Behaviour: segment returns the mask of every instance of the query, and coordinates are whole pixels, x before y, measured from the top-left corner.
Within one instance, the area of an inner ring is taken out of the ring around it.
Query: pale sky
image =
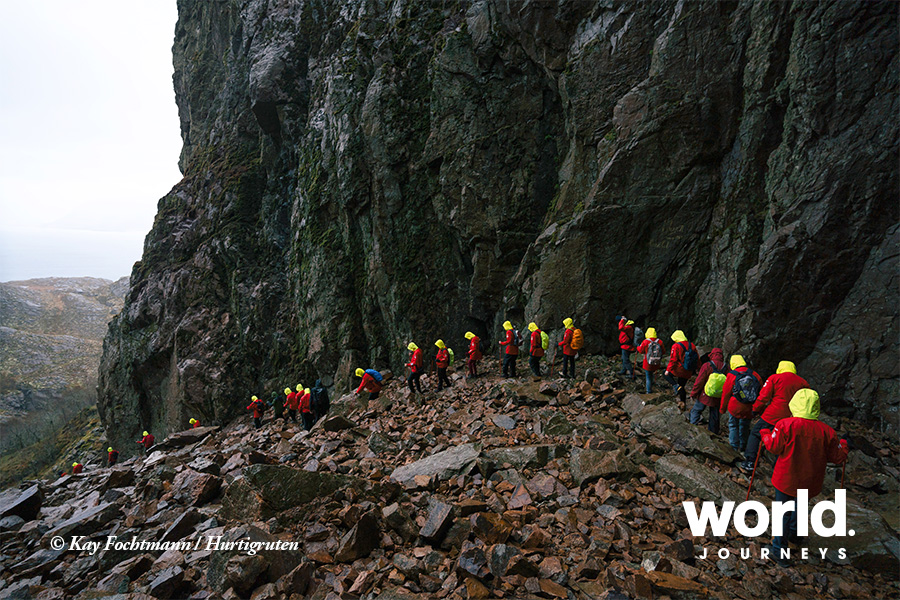
[[[133,263],[140,259],[144,237],[152,225],[158,201],[182,178],[176,163],[182,145],[172,82],[172,45],[177,14],[175,0],[30,0],[0,2],[0,281],[53,276],[90,276],[114,279],[130,274]]]

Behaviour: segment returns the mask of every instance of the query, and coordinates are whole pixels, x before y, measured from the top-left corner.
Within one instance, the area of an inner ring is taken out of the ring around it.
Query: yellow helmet
[[[418,349],[418,347],[415,343],[411,342],[410,342],[407,347],[409,351],[414,351]]]
[[[288,395],[293,391],[288,387],[284,389],[284,394],[287,395]]]
[[[258,400],[257,396],[253,395],[251,398],[251,400],[255,401]]]
[[[75,462],[73,462],[72,467],[76,467],[78,465],[77,461]]]
[[[465,338],[470,340],[474,338],[475,336],[475,334],[470,331],[467,331],[464,336]]]
[[[730,357],[730,368],[733,370],[742,367],[746,366],[746,362],[742,356],[737,354]]]
[[[569,328],[573,325],[573,321],[571,318],[567,318],[563,320],[564,327]]]
[[[198,421],[194,418],[191,418],[189,421],[190,424],[194,424]]]
[[[304,393],[306,394],[310,394],[310,388],[305,388]]]
[[[303,386],[302,384],[298,384],[296,387],[296,391],[299,392],[300,392],[303,390]]]
[[[651,327],[649,327],[646,332],[645,335],[646,338],[657,338],[657,334],[655,328]]]
[[[147,436],[149,435],[148,431],[143,431],[143,436]]]
[[[363,377],[365,373],[364,369],[360,368],[357,368],[355,372],[356,376],[361,377]]]
[[[436,346],[441,349],[443,349],[446,347],[444,342],[440,339],[435,342],[435,346]]]
[[[113,448],[112,447],[108,447],[107,451],[110,452],[114,451],[113,450]]]
[[[538,330],[538,326],[534,322],[530,322],[532,323],[529,323],[528,328],[531,332],[534,332]]]
[[[513,326],[510,321],[505,321],[503,324],[504,329],[507,330],[512,330],[513,328]]]

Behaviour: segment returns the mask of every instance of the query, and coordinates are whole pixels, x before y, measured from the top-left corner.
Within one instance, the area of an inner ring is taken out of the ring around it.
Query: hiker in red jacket
[[[846,440],[839,439],[832,428],[818,420],[820,409],[818,394],[809,388],[796,391],[789,404],[792,416],[780,419],[774,428],[761,430],[762,443],[769,452],[778,455],[774,469],[771,482],[776,491],[775,501],[783,502],[796,501],[797,490],[806,489],[809,501],[821,492],[827,464],[843,464],[849,455]],[[773,537],[773,550],[776,561],[783,566],[787,562],[784,550],[788,547],[788,541],[797,541],[797,514],[795,510],[785,514],[783,535]]]
[[[676,330],[671,337],[673,344],[671,348],[669,360],[663,377],[670,383],[682,402],[686,403],[686,387],[687,382],[693,374],[693,370],[684,368],[685,363],[688,352],[692,351],[695,358],[697,351],[695,345],[689,341],[682,330]]]
[[[622,363],[622,368],[618,374],[623,375],[628,374],[630,379],[635,379],[631,357],[631,353],[635,351],[634,340],[634,322],[623,316],[618,316],[617,321],[619,334],[618,338],[621,351]]]
[[[77,461],[73,463],[72,468],[72,473],[74,474],[78,474],[82,473],[83,469],[83,465],[79,463]]]
[[[575,378],[575,358],[577,351],[571,347],[574,334],[573,319],[567,317],[563,322],[565,329],[562,341],[557,344],[563,349],[563,369],[562,378]]]
[[[369,392],[369,401],[377,399],[382,388],[382,383],[375,378],[372,374],[366,371],[361,368],[357,368],[355,372],[358,377],[361,377],[361,383],[354,393],[358,394],[362,391],[365,390]],[[379,373],[372,368],[370,372]]]
[[[537,377],[541,377],[540,361],[545,353],[543,345],[543,336],[541,331],[535,323],[531,322],[527,327],[531,333],[530,338],[530,351],[529,364],[533,374]]]
[[[253,423],[258,430],[261,426],[261,421],[263,414],[266,409],[266,404],[254,395],[251,399],[252,401],[250,405],[246,407],[246,410],[253,410]]]
[[[653,376],[654,372],[661,368],[665,354],[665,348],[663,343],[657,336],[656,329],[650,326],[647,330],[644,340],[638,348],[637,351],[643,355],[642,367],[645,374],[645,385],[646,393],[651,393]]]
[[[691,410],[689,419],[691,424],[700,425],[703,411],[708,407],[708,430],[715,434],[719,434],[720,420],[719,406],[721,401],[722,388],[718,388],[719,396],[709,396],[706,389],[711,375],[724,375],[724,356],[721,348],[713,348],[709,354],[709,361],[703,364],[698,372],[691,391],[691,397],[695,402]],[[722,383],[721,376],[718,381]]]
[[[468,377],[477,377],[477,364],[482,359],[482,355],[480,347],[480,338],[470,331],[465,334],[466,339],[470,341],[467,357]]]
[[[299,408],[305,431],[310,431],[315,422],[314,414],[311,405],[311,392],[309,388],[305,388],[299,402]]]
[[[189,421],[191,428],[197,428],[201,427],[200,422],[195,418],[191,418]]]
[[[502,324],[505,330],[505,339],[498,342],[502,346],[506,346],[502,364],[502,375],[504,378],[509,377],[515,378],[517,375],[516,368],[519,350],[513,326],[510,321],[506,321]]]
[[[414,395],[418,390],[418,393],[423,393],[421,386],[420,379],[423,372],[423,362],[422,352],[415,343],[410,342],[407,349],[411,352],[410,361],[405,365],[411,369],[407,381],[410,390]]]
[[[437,391],[440,392],[445,387],[450,388],[451,384],[447,374],[447,369],[450,363],[450,353],[442,339],[435,342],[435,345],[438,349],[435,361],[438,379],[438,386]]]
[[[739,466],[745,471],[752,472],[761,441],[760,431],[764,429],[772,429],[782,418],[788,418],[792,416],[789,405],[796,392],[809,386],[807,381],[796,374],[796,367],[792,361],[781,361],[777,368],[776,374],[769,377],[763,385],[756,402],[751,409],[754,414],[761,414],[761,417],[751,429],[745,452],[745,460]]]
[[[287,409],[288,416],[292,423],[296,423],[300,400],[302,396],[302,390],[304,389],[302,385],[298,384],[296,387],[296,391],[292,391],[289,387],[284,390],[286,397],[285,405]]]
[[[108,467],[112,467],[116,464],[118,460],[119,452],[115,450],[111,447],[108,447]]]
[[[762,382],[761,376],[749,367],[741,355],[732,355],[730,359],[730,371],[727,375],[723,388],[719,412],[723,415],[727,410],[729,414],[729,444],[742,455],[747,444],[752,414],[752,405],[756,401]],[[745,379],[745,374],[753,376]]]
[[[136,442],[143,447],[145,455],[149,450],[154,444],[155,442],[155,437],[147,432],[148,431],[143,431],[142,435],[143,435],[142,439]]]

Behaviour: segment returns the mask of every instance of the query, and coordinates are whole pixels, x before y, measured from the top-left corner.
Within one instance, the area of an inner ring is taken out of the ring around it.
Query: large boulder
[[[334,559],[339,562],[351,562],[369,555],[374,549],[379,547],[381,542],[381,535],[374,511],[370,511],[362,515],[350,531],[341,538],[339,546]]]
[[[508,463],[514,468],[520,470],[526,468],[539,468],[545,466],[551,459],[565,456],[565,447],[552,445],[531,445],[529,446],[516,446],[486,450],[483,454],[483,458],[491,463],[494,468],[499,468]]]
[[[576,447],[572,449],[569,462],[571,474],[576,484],[581,485],[594,481],[602,477],[632,477],[641,471],[631,460],[626,457],[624,448],[619,448],[609,451],[600,451]]]
[[[217,541],[219,545],[211,554],[207,575],[207,581],[215,592],[221,596],[240,574],[248,579],[252,577],[252,581],[241,581],[240,586],[248,590],[266,583],[274,582],[291,571],[300,564],[302,556],[300,551],[287,549],[275,545],[280,541],[277,537],[252,525],[243,525],[224,532]],[[248,565],[240,560],[249,556],[246,549],[235,545],[240,542],[262,544]]]
[[[658,475],[684,490],[688,495],[704,500],[719,502],[728,500],[737,502],[743,500],[745,496],[745,491],[731,480],[720,474],[693,458],[678,454],[662,456],[654,465],[655,470]]]
[[[14,515],[20,517],[26,521],[32,520],[36,518],[42,505],[44,498],[39,486],[36,484],[23,491],[17,490],[9,490],[0,495],[0,518]]]
[[[104,503],[78,512],[70,518],[47,532],[43,537],[42,544],[49,544],[49,540],[56,536],[67,538],[78,535],[90,535],[100,530],[111,521],[119,517],[122,512],[120,507],[113,503]]]
[[[411,481],[414,477],[422,475],[430,477],[435,476],[441,480],[449,479],[459,474],[468,472],[475,464],[480,454],[480,450],[473,444],[467,443],[432,455],[422,459],[395,469],[391,475],[391,479],[401,484]]]
[[[713,437],[705,427],[692,425],[685,418],[682,412],[674,402],[667,401],[657,405],[646,405],[632,415],[632,427],[640,433],[648,433],[671,442],[674,448],[681,452],[701,455],[728,463],[733,463],[743,457],[727,444]]]
[[[221,429],[217,426],[204,427],[194,428],[170,434],[165,440],[154,445],[153,451],[162,451],[176,449],[195,443],[204,439],[207,435],[215,432]]]
[[[900,573],[900,539],[880,515],[862,506],[856,502],[848,499],[847,504],[847,522],[848,534],[851,529],[855,534],[840,538],[820,538],[812,534],[808,546],[815,548],[828,548],[827,560],[839,564],[850,564],[859,569],[897,579]],[[846,548],[846,557],[842,559],[838,554],[838,548]]]
[[[186,468],[175,476],[172,486],[174,490],[174,498],[178,501],[190,506],[200,506],[215,497],[222,485],[222,478],[206,473],[202,473]]]

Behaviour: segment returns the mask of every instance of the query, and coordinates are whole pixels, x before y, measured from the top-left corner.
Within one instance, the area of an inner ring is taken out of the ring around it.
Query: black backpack
[[[518,329],[514,329],[513,343],[516,347],[520,347],[521,346],[523,341],[519,330]]]
[[[732,396],[738,399],[738,401],[744,404],[754,404],[758,398],[761,389],[761,385],[759,381],[755,376],[752,369],[748,367],[746,371],[742,373],[736,370],[729,371],[736,377],[732,388]]]
[[[641,345],[645,338],[645,335],[642,329],[636,326],[633,329],[633,338],[632,342],[633,346],[637,347]]]
[[[316,387],[311,390],[311,406],[315,412],[327,413],[330,405],[327,389],[323,387]]]
[[[682,367],[685,371],[692,372],[696,370],[699,359],[699,356],[695,348],[691,344],[688,340],[685,347],[684,343],[680,343],[685,350]]]

